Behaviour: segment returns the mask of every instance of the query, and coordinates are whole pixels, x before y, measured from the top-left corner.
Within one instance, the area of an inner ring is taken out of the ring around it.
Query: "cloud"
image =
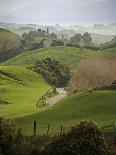
[[[31,5],[30,1],[31,3],[31,0],[27,0],[29,1],[25,0],[16,1],[14,0],[0,0],[0,15],[5,15],[3,16],[10,14],[8,13],[12,13],[18,10],[27,6]]]
[[[115,12],[115,7],[116,1],[114,0],[0,0],[0,19],[1,21],[20,22],[36,22],[42,23],[46,22],[51,23],[60,23],[69,22],[67,23],[74,22],[72,23],[81,22],[99,22],[104,21],[108,22],[112,20],[112,21],[116,19]]]

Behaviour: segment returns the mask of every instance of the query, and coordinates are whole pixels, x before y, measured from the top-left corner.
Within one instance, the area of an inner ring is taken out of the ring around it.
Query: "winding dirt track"
[[[53,105],[60,101],[62,99],[67,96],[67,92],[63,89],[65,88],[56,88],[56,90],[59,94],[49,99],[47,100],[49,101],[47,101],[49,105]]]

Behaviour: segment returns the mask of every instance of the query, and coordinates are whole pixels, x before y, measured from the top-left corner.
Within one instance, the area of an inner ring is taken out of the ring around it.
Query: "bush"
[[[46,150],[47,150],[48,155],[68,155],[107,155],[108,151],[108,149],[103,132],[97,125],[91,122],[87,121],[83,121],[78,124],[77,124],[71,128],[71,131],[67,134],[55,139],[48,145]]]
[[[97,58],[97,59],[92,58],[94,59],[90,59],[81,61],[74,73],[72,74],[69,86],[69,94],[71,94],[77,91],[86,91],[90,90],[97,89],[101,88],[103,86],[107,86],[112,84],[112,83],[116,78],[116,70],[115,68],[116,64],[116,60],[101,59]]]
[[[16,129],[14,124],[13,121],[9,120],[6,120],[2,118],[0,118],[0,149],[3,154],[8,155],[13,154],[14,150],[14,147],[16,135]]]
[[[30,145],[26,140],[21,133],[19,134],[16,129],[14,121],[13,121],[9,119],[0,118],[0,155],[23,155],[27,154],[28,155],[30,151]]]

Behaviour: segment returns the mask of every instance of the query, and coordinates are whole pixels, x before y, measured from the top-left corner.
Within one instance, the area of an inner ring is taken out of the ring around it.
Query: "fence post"
[[[18,131],[18,135],[19,137],[22,136],[22,128],[19,128]]]
[[[63,128],[62,123],[60,126],[60,134],[62,134]]]
[[[36,135],[36,131],[37,123],[38,122],[34,121],[33,128],[33,135]]]
[[[49,122],[47,130],[47,134],[49,134],[51,124]]]

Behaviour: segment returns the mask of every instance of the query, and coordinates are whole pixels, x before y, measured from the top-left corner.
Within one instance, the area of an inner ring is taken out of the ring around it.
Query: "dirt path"
[[[59,94],[53,97],[48,99],[48,101],[47,101],[49,105],[53,105],[60,101],[62,99],[67,96],[67,92],[63,89],[65,88],[56,88],[56,90]]]

